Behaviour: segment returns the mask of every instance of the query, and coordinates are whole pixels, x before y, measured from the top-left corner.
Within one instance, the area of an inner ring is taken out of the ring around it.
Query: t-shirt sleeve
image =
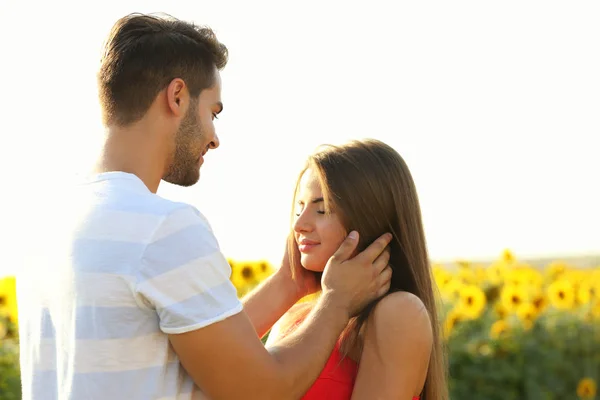
[[[194,207],[185,207],[170,213],[161,223],[144,251],[136,282],[136,294],[143,305],[158,312],[160,329],[167,334],[183,333],[204,327],[240,312],[243,307],[237,296],[236,290],[230,280],[231,268],[221,251],[217,241],[207,220]]]

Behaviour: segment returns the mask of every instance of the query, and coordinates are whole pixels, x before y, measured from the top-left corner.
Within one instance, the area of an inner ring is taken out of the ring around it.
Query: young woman
[[[351,229],[359,232],[358,252],[385,232],[391,232],[394,236],[390,245],[390,264],[393,270],[390,292],[353,318],[340,338],[319,378],[304,396],[305,400],[326,399],[330,400],[397,399],[444,400],[448,397],[445,379],[445,370],[435,303],[434,286],[430,268],[416,188],[408,168],[399,154],[389,146],[377,140],[351,141],[344,146],[324,146],[310,156],[297,182],[294,200],[293,226],[289,243],[290,265],[294,274],[310,272],[318,275]],[[295,306],[283,316],[273,328],[267,344],[275,343],[295,329],[311,309],[311,302],[304,302]]]

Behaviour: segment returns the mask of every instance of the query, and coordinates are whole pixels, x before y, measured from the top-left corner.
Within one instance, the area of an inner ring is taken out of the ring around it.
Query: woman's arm
[[[254,290],[243,298],[244,309],[255,329],[259,337],[263,337],[272,327],[274,323],[296,303],[300,299],[294,281],[287,277],[283,271],[279,270],[264,281]]]
[[[423,388],[426,377],[432,347],[433,337],[431,323],[428,312],[420,299],[414,295],[406,292],[395,292],[382,299],[375,307],[368,319],[364,336],[364,344],[358,374],[352,396],[352,400],[362,400],[393,399],[410,400],[419,395]]]

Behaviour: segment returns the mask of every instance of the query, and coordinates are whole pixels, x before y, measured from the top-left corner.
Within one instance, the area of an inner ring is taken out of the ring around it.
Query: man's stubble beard
[[[191,104],[175,136],[175,144],[172,158],[166,174],[162,177],[164,181],[180,186],[188,187],[197,183],[200,175],[199,170],[198,159],[200,155],[200,149],[193,149],[192,144],[203,136],[201,129],[201,125],[195,112],[196,108],[193,103]],[[199,152],[196,155],[194,151]]]

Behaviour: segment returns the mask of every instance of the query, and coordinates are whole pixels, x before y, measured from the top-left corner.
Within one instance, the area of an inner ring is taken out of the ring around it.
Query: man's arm
[[[170,335],[170,340],[183,366],[199,387],[212,399],[274,399],[279,400],[300,398],[308,389],[323,368],[337,339],[348,322],[348,312],[328,299],[324,296],[298,330],[269,350],[262,345],[247,315],[243,312],[219,322],[198,330],[176,335]]]
[[[296,399],[306,392],[324,366],[340,334],[347,324],[351,315],[355,315],[364,305],[387,292],[392,271],[387,265],[390,253],[383,251],[391,237],[381,237],[365,251],[352,259],[347,260],[358,242],[357,238],[346,240],[327,266],[323,275],[323,294],[307,318],[296,331],[267,350],[258,339],[257,333],[245,312],[241,313],[205,327],[185,333],[169,335],[170,340],[183,366],[201,389],[212,399]]]

